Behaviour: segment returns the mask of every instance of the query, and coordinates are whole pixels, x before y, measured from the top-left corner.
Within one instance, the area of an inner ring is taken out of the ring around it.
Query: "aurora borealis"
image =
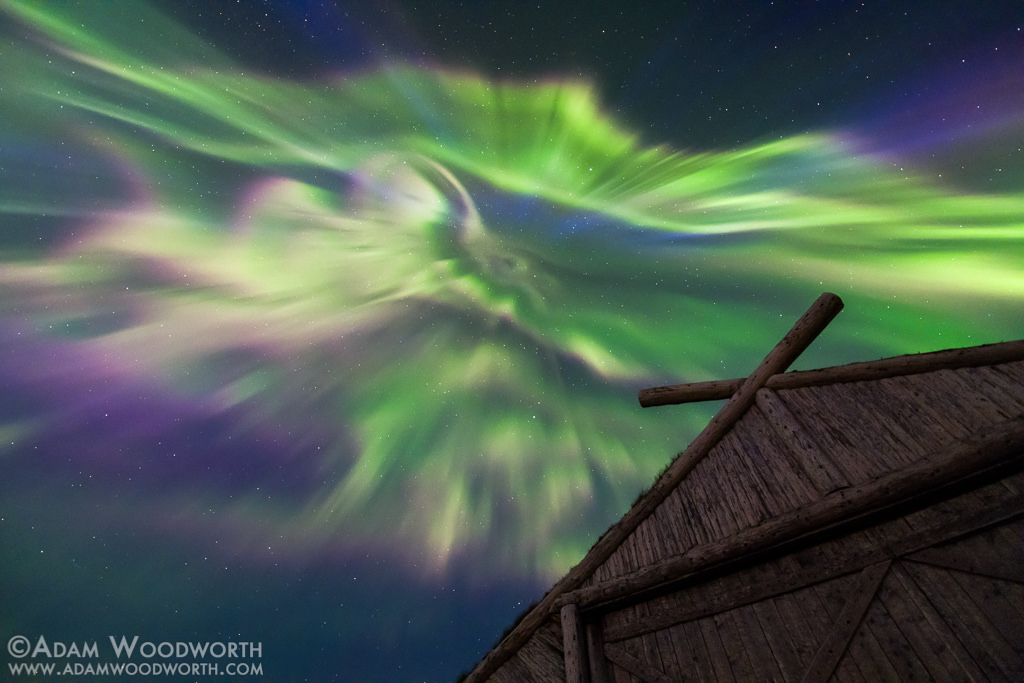
[[[848,88],[863,99],[860,120],[813,116],[734,142],[697,145],[685,135],[652,141],[640,122],[649,93],[612,106],[600,70],[489,71],[478,51],[460,62],[445,48],[426,61],[401,54],[367,58],[339,48],[301,78],[231,54],[231,40],[204,38],[180,15],[197,10],[118,2],[118,21],[98,4],[9,2],[0,17],[0,304],[0,631],[70,639],[139,631],[155,639],[234,637],[263,642],[268,680],[429,680],[450,678],[472,665],[520,610],[567,570],[712,415],[716,405],[640,410],[635,391],[650,385],[745,376],[822,290],[842,295],[847,308],[797,364],[802,368],[1020,338],[1024,328],[1024,126],[1019,25],[980,19],[974,51],[1002,48],[968,79],[924,62],[907,65],[907,83],[926,83],[910,105],[880,107],[889,89]],[[781,75],[763,109],[792,94],[824,84]],[[412,7],[388,5],[408,35],[418,35]],[[339,33],[356,44],[374,42],[365,27]],[[282,4],[274,16],[296,18],[298,9]],[[790,60],[811,59],[794,41]]]

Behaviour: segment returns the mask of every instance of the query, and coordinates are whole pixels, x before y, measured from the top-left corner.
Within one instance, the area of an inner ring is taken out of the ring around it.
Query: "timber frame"
[[[726,405],[637,502],[475,667],[466,680],[664,681],[690,679],[873,680],[916,676],[994,680],[1024,679],[1024,580],[1024,340],[799,372],[784,372],[843,307],[838,296],[823,294],[748,378],[643,390],[638,397],[642,406],[728,398]]]

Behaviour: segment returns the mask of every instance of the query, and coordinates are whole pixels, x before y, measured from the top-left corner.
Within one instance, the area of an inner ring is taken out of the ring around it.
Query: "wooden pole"
[[[771,389],[789,389],[828,383],[864,381],[957,368],[983,366],[1024,360],[1024,339],[969,348],[961,348],[918,354],[913,354],[822,369],[778,374],[769,378],[764,385]],[[746,381],[742,378],[656,387],[640,390],[638,399],[641,406],[648,407],[730,398]]]

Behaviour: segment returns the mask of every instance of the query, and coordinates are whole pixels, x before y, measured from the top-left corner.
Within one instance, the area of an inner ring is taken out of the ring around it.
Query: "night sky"
[[[640,409],[635,392],[645,386],[746,376],[823,290],[840,294],[847,307],[794,366],[801,369],[1024,337],[1024,10],[1016,2],[738,3],[428,3],[198,2],[0,4],[0,511],[0,664],[78,660],[15,655],[14,639],[99,643],[104,660],[110,634],[154,642],[261,642],[262,681],[444,681],[471,668],[521,612],[572,566],[711,417],[719,404]]]

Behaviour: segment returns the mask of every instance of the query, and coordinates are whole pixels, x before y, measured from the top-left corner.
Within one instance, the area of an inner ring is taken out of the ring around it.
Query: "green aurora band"
[[[562,574],[705,422],[712,407],[642,411],[634,395],[644,385],[745,376],[821,290],[838,292],[848,307],[821,340],[831,363],[1020,337],[1024,292],[1024,194],[969,194],[859,152],[853,134],[820,132],[723,151],[692,153],[646,146],[601,111],[592,87],[573,81],[491,82],[473,74],[395,65],[312,83],[290,83],[243,71],[162,16],[139,5],[114,26],[99,8],[10,2],[2,10],[31,39],[12,40],[4,52],[3,135],[26,149],[69,156],[67,178],[34,178],[29,152],[8,161],[1,193],[0,316],[30,331],[18,344],[54,343],[86,369],[98,363],[125,381],[151,381],[213,413],[231,415],[239,434],[275,431],[284,469],[292,458],[314,458],[324,473],[319,486],[299,497],[218,496],[198,481],[143,499],[123,498],[126,524],[157,525],[154,509],[172,509],[182,528],[232,533],[254,552],[272,542],[295,558],[367,546],[388,548],[424,571],[441,571],[460,556],[527,577]],[[12,232],[38,218],[58,219],[59,232],[36,241]],[[11,422],[0,433],[27,442],[48,425]],[[813,348],[802,362],[811,367],[826,357]]]

